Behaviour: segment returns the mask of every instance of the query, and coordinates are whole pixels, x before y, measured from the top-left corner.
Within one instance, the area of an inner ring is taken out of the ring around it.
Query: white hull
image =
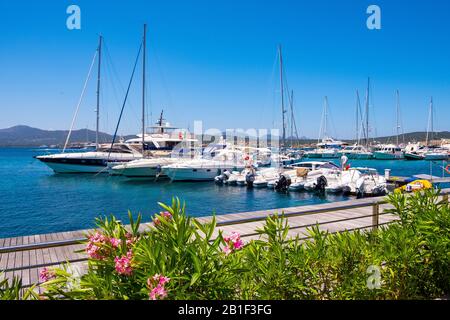
[[[231,167],[229,168],[220,168],[222,169],[214,168],[163,168],[163,172],[173,181],[213,181],[215,177],[221,174],[225,169],[231,171],[235,168]]]
[[[388,153],[375,151],[373,154],[374,159],[383,160],[397,160],[404,159],[404,157],[403,153]]]
[[[49,163],[44,163],[55,172],[58,173],[108,173],[107,167],[105,166],[101,166],[81,165],[73,164],[55,163],[47,162]]]
[[[448,155],[443,153],[426,153],[424,159],[427,160],[446,160],[448,159]]]

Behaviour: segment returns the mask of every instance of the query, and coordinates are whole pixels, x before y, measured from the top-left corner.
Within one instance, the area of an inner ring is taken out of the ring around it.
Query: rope
[[[141,43],[134,65],[130,80],[128,85],[126,93],[121,110],[118,121],[116,127],[112,142],[111,143],[111,147],[109,150],[108,156],[108,160],[109,160],[111,151],[116,138],[117,133],[122,116],[127,99],[132,82],[136,68],[138,62],[142,47],[142,43]]]
[[[87,85],[88,82],[90,78],[92,69],[94,65],[96,57],[97,57],[98,49],[95,52],[94,56],[91,63],[88,74],[83,87],[81,95],[78,102],[74,116],[72,120],[71,126],[67,137],[65,142],[64,147],[62,152],[64,153],[65,151],[72,132],[73,128],[79,109],[80,106],[82,102]]]

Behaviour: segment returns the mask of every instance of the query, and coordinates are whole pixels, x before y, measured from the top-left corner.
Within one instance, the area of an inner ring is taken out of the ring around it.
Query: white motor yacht
[[[243,170],[246,165],[241,151],[229,149],[226,148],[222,150],[215,156],[211,159],[207,159],[201,158],[165,166],[162,167],[163,173],[167,175],[172,181],[203,181],[214,180],[215,177],[221,174],[224,170],[231,171]]]
[[[378,174],[377,170],[372,168],[360,167],[362,168],[356,167],[358,168],[352,168],[347,171],[350,173],[350,180],[344,188],[344,192],[347,193],[354,194],[362,196],[379,196],[383,195],[387,193],[387,182],[384,176]]]
[[[395,160],[404,159],[404,154],[401,148],[400,147],[393,144],[389,144],[385,145],[381,145],[378,149],[378,150],[374,151],[373,154],[374,159],[383,160]]]
[[[339,155],[341,156],[343,155],[347,156],[348,159],[370,159],[373,157],[373,153],[365,147],[360,145],[355,144],[355,145],[345,147],[341,150],[339,151]]]
[[[111,149],[111,144],[100,145],[96,151],[80,152],[69,152],[56,154],[36,156],[35,158],[44,163],[56,173],[98,173],[103,172],[107,173],[107,163],[123,163],[142,158],[142,154],[131,145],[124,143],[115,143]]]

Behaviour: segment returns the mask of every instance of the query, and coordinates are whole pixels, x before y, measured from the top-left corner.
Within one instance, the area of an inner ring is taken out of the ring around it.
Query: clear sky
[[[295,96],[295,114],[301,136],[318,137],[324,95],[328,96],[332,123],[330,132],[338,138],[352,138],[355,130],[355,92],[358,88],[363,97],[368,75],[372,80],[372,135],[391,135],[395,129],[395,90],[399,88],[403,131],[426,130],[430,95],[435,99],[435,130],[450,130],[450,0],[415,1],[404,0],[268,1],[224,0],[148,1],[80,1],[14,1],[0,0],[0,128],[21,124],[47,129],[68,129],[100,34],[104,36],[111,63],[105,61],[103,69],[101,131],[113,132],[142,34],[142,23],[148,23],[148,106],[153,121],[163,107],[170,123],[182,127],[193,126],[193,120],[204,120],[204,127],[229,128],[264,128],[279,127],[281,119],[276,58],[277,44],[282,44],[287,80]],[[140,132],[141,70],[138,66],[120,134]],[[89,83],[86,96],[75,127],[95,129],[95,75]],[[81,30],[67,30],[66,25],[66,7],[76,3],[81,9]],[[369,30],[366,26],[366,9],[372,3],[381,7],[381,30]]]

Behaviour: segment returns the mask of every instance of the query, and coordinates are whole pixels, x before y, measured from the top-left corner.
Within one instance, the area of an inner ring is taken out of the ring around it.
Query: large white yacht
[[[342,141],[336,140],[330,137],[325,137],[327,138],[323,138],[321,142],[317,144],[317,148],[313,150],[305,152],[305,157],[312,158],[339,158],[339,151],[348,144]]]
[[[345,147],[341,150],[339,152],[340,155],[345,155],[349,159],[370,159],[373,157],[373,153],[365,147],[361,145],[356,144],[354,145]]]
[[[203,158],[180,162],[165,166],[162,167],[162,171],[173,181],[206,181],[210,180],[213,181],[215,177],[219,175],[226,170],[230,172],[232,171],[243,170],[246,165],[244,154],[239,150],[225,148],[211,159],[207,159]]]
[[[103,172],[107,173],[107,164],[118,162],[122,163],[142,158],[141,152],[132,146],[125,143],[116,143],[111,148],[111,144],[100,145],[95,151],[81,152],[69,152],[56,154],[36,156],[35,158],[46,164],[49,167],[56,173],[96,173]]]

